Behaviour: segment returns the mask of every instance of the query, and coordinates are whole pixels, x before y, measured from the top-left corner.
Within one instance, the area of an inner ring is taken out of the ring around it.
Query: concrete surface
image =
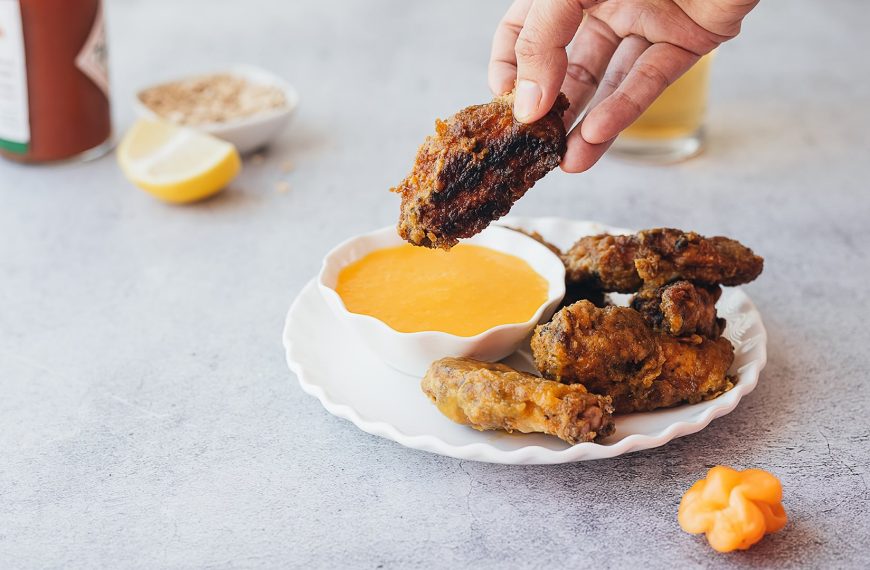
[[[513,467],[463,462],[402,448],[330,415],[299,389],[284,363],[280,335],[285,310],[334,242],[394,221],[399,200],[386,189],[403,177],[434,118],[486,98],[485,69],[491,32],[507,2],[140,1],[109,2],[112,75],[118,131],[131,124],[130,96],[139,85],[231,62],[262,64],[295,82],[302,95],[301,113],[260,165],[250,161],[228,193],[195,207],[164,206],[129,186],[110,155],[92,164],[36,168],[0,163],[0,567],[190,568],[194,567],[457,568],[560,567],[667,568],[700,567],[867,568],[870,539],[868,345],[870,118],[869,37],[864,26],[870,11],[865,2],[764,2],[747,20],[742,37],[723,48],[714,66],[709,153],[681,166],[648,169],[606,159],[586,175],[549,175],[514,210],[523,215],[560,215],[636,227],[671,225],[737,237],[767,257],[765,274],[747,288],[761,310],[770,334],[769,364],[758,387],[735,412],[696,434],[659,449],[606,461],[550,467]],[[770,469],[782,479],[790,525],[748,552],[721,556],[678,528],[674,512],[683,491],[715,463]],[[294,171],[282,173],[283,161],[293,160]]]

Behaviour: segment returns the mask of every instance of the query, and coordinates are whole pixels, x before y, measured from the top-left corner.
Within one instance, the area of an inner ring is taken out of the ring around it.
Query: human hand
[[[535,122],[548,112],[560,91],[565,93],[571,104],[564,117],[568,129],[588,105],[588,110],[582,121],[568,133],[568,147],[561,166],[566,172],[581,172],[591,167],[610,146],[617,135],[641,115],[664,89],[684,73],[702,56],[739,33],[742,20],[759,0],[515,0],[499,24],[494,37],[489,67],[489,85],[494,94],[503,94],[516,86],[514,114],[521,122]]]

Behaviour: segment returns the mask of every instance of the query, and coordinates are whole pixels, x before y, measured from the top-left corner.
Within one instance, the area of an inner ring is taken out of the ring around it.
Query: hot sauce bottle
[[[86,159],[103,154],[111,145],[111,128],[105,30],[101,0],[0,0],[0,154],[12,160],[37,163],[75,158]]]

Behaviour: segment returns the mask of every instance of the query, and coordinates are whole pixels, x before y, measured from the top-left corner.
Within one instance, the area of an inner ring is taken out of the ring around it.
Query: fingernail
[[[514,114],[517,120],[522,121],[526,120],[534,115],[538,108],[542,95],[542,91],[538,84],[529,80],[520,80],[517,84],[515,93]]]

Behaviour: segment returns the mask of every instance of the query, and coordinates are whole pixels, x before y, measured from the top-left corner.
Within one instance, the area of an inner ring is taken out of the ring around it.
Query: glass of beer
[[[613,155],[623,158],[657,164],[665,164],[685,160],[700,153],[704,146],[704,131],[703,122],[707,104],[710,66],[713,56],[712,52],[703,57],[688,71],[665,90],[643,114],[619,136],[610,150]]]

